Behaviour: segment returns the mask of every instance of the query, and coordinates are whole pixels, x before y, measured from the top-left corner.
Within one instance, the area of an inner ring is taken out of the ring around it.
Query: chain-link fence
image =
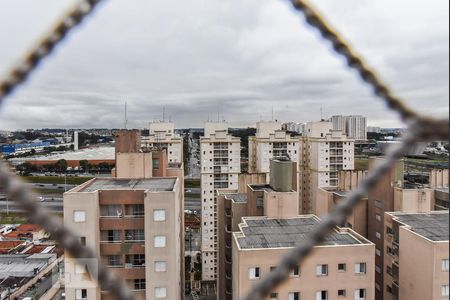
[[[389,153],[385,162],[371,171],[367,179],[355,190],[348,195],[345,201],[341,202],[332,213],[325,218],[310,235],[306,242],[295,248],[282,258],[276,269],[260,282],[256,284],[245,298],[247,300],[260,300],[268,296],[270,292],[287,279],[291,270],[300,265],[306,256],[312,251],[314,247],[321,244],[329,232],[336,226],[342,225],[350,214],[357,203],[391,167],[397,159],[401,158],[408,149],[417,142],[437,140],[449,140],[449,119],[435,119],[422,116],[406,106],[402,100],[394,95],[388,87],[366,63],[324,19],[307,1],[299,0],[291,0],[294,7],[305,16],[306,22],[320,32],[324,40],[330,42],[337,53],[345,58],[350,69],[356,70],[362,80],[372,88],[375,94],[386,103],[389,108],[397,112],[401,118],[408,126],[408,130],[399,148]],[[41,226],[72,256],[87,266],[93,277],[97,278],[102,290],[108,291],[118,299],[128,300],[135,299],[134,295],[126,286],[124,282],[105,267],[97,264],[97,258],[93,251],[81,245],[78,237],[64,227],[59,220],[52,216],[35,200],[36,198],[30,190],[20,179],[10,172],[7,163],[0,162],[0,190],[17,203],[27,214],[30,221]],[[72,9],[67,12],[31,51],[24,56],[21,60],[0,82],[0,104],[22,83],[65,37],[69,32],[79,24],[94,10],[101,0],[80,0]]]

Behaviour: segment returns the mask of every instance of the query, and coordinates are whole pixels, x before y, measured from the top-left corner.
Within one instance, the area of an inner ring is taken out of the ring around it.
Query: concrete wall
[[[434,190],[430,189],[410,189],[394,188],[394,211],[398,211],[408,213],[414,213],[429,212],[434,210],[434,200],[435,194]]]
[[[152,164],[152,153],[117,153],[116,156],[116,171],[115,169],[116,178],[151,178],[153,173]]]
[[[291,218],[299,216],[298,207],[298,194],[295,192],[284,192],[280,193],[276,192],[264,192],[264,216],[267,216],[269,218]]]
[[[430,184],[430,188],[448,188],[449,186],[449,170],[447,169],[432,169],[430,173],[430,181],[429,179]]]

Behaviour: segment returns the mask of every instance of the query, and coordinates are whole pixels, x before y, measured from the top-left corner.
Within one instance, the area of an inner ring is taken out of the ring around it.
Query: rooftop
[[[238,193],[234,194],[229,194],[225,195],[225,199],[230,200],[236,203],[247,203],[248,201],[247,194],[243,193]]]
[[[56,254],[34,254],[32,255],[0,255],[0,279],[6,278],[10,276],[17,277],[34,277],[36,270],[41,270],[47,266],[50,263],[56,259]]]
[[[98,147],[96,148],[89,148],[76,151],[69,151],[62,153],[52,154],[48,155],[44,155],[22,158],[17,158],[11,159],[12,163],[16,162],[33,161],[57,161],[61,159],[70,160],[115,160],[115,147]]]
[[[177,178],[160,178],[138,179],[111,179],[97,178],[92,181],[86,186],[79,190],[79,192],[92,192],[100,190],[143,190],[151,192],[164,192],[173,191]]]
[[[314,216],[301,216],[301,217],[290,219],[269,219],[265,217],[248,219],[244,218],[245,223],[241,225],[242,236],[236,235],[237,240],[241,249],[290,248],[297,246],[304,242],[312,231],[320,222],[318,218]],[[362,244],[368,243],[347,232],[340,232],[336,230],[328,236],[322,245],[329,246],[357,245]]]
[[[396,220],[404,224],[410,228],[410,230],[430,240],[435,241],[449,241],[449,215],[448,211],[444,212],[433,212],[429,214],[412,214],[394,213],[393,215]]]

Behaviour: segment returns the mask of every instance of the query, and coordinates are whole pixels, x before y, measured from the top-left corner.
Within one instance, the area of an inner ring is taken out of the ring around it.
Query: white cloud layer
[[[0,129],[55,127],[121,127],[123,123],[123,103],[128,100],[129,125],[143,128],[149,121],[161,118],[163,105],[178,127],[201,127],[208,118],[217,119],[217,110],[233,126],[251,125],[261,119],[269,119],[273,105],[276,119],[301,122],[319,119],[321,106],[328,117],[334,114],[362,114],[368,116],[370,125],[402,126],[395,114],[387,110],[353,72],[345,68],[343,60],[332,52],[330,45],[322,41],[315,30],[311,30],[285,0],[109,0],[102,4],[95,15],[69,37],[22,88],[11,97],[0,112]],[[440,0],[321,0],[314,2],[329,20],[369,62],[400,96],[422,113],[447,117],[449,109],[449,2]],[[73,1],[51,0],[0,0],[0,72],[4,72],[33,40],[49,27],[52,22]]]

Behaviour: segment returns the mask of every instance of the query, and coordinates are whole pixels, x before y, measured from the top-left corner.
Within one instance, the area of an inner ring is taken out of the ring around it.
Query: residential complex
[[[126,281],[127,285],[135,292],[138,299],[182,299],[184,295],[184,182],[182,164],[167,164],[165,150],[152,153],[141,152],[140,136],[138,131],[119,131],[116,135],[116,153],[118,161],[115,172],[116,178],[97,178],[87,182],[64,194],[64,225],[79,236],[82,243],[94,250],[101,262]],[[110,295],[99,288],[88,275],[84,267],[78,264],[66,253],[65,265],[66,279],[66,299],[112,299]]]
[[[367,121],[366,117],[361,116],[357,115],[348,116],[344,116],[338,115],[340,116],[333,116],[330,120],[333,124],[333,129],[342,131],[350,138],[358,141],[362,141],[367,140]]]
[[[179,135],[175,133],[175,127],[174,123],[162,122],[154,122],[150,123],[149,132],[149,136],[142,137],[142,147],[145,149],[159,150],[166,149],[167,151],[167,158],[169,163],[183,163],[183,138]]]
[[[205,124],[204,136],[200,140],[201,162],[201,186],[202,208],[202,271],[203,281],[210,281],[215,282],[217,275],[217,208],[215,191],[218,189],[238,189],[239,181],[239,174],[241,170],[240,163],[240,139],[232,136],[228,132],[228,123],[213,123],[209,122]]]
[[[296,191],[292,189],[296,171],[296,163],[287,160],[271,159],[271,169],[270,184],[249,184],[245,193],[240,191],[226,190],[218,190],[219,250],[218,300],[239,299],[243,297],[250,287],[276,266],[282,256],[301,241],[321,221],[314,215],[298,216],[298,196]],[[325,245],[317,248],[313,255],[305,261],[301,268],[294,271],[288,283],[272,293],[270,299],[301,299],[337,299],[339,294],[342,297],[352,297],[355,293],[361,299],[374,299],[374,245],[351,229],[336,228]],[[357,265],[364,269],[364,274],[354,274],[353,270]]]
[[[420,213],[385,213],[384,230],[386,234],[384,238],[385,247],[383,251],[384,261],[384,276],[385,280],[383,288],[384,300],[396,300],[400,299],[417,300],[428,299],[433,300],[448,299],[449,295],[449,215],[447,210],[442,212]]]
[[[345,170],[354,170],[354,140],[347,137],[343,131],[334,130],[332,122],[321,121],[307,124],[304,137],[301,140],[299,150],[299,171],[298,186],[300,202],[299,203],[299,211],[304,214],[314,213],[314,205],[317,194],[318,188],[324,187],[331,188],[338,186],[338,172]]]

